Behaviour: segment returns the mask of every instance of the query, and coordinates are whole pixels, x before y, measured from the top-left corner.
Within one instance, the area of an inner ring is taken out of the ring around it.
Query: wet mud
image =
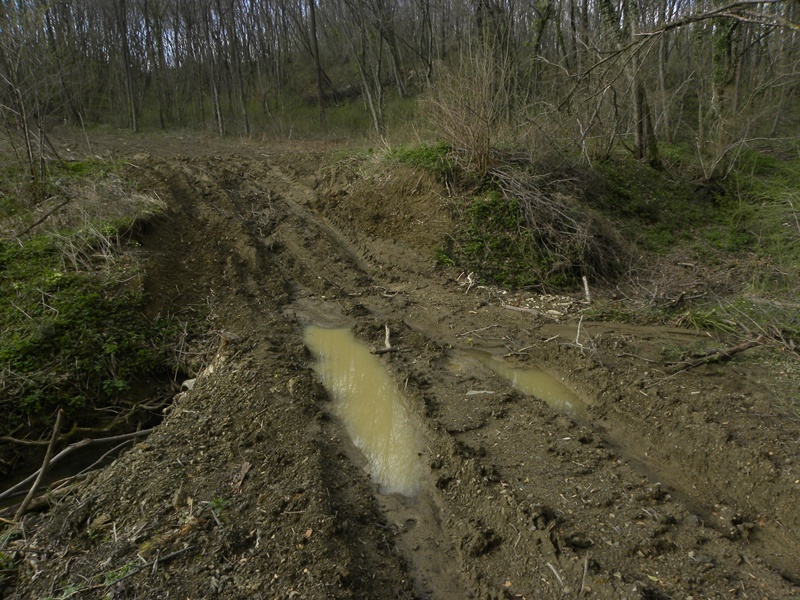
[[[19,578],[5,596],[20,598],[66,597],[73,588],[86,598],[732,598],[785,598],[800,595],[800,422],[779,411],[774,400],[798,394],[797,362],[767,349],[755,349],[731,362],[670,375],[663,370],[663,350],[713,343],[696,331],[580,321],[582,295],[544,299],[528,293],[522,301],[558,304],[559,321],[508,308],[510,295],[435,263],[434,251],[451,229],[448,190],[428,174],[397,166],[379,169],[336,159],[328,148],[316,146],[275,147],[250,141],[200,144],[169,137],[152,146],[145,138],[106,138],[93,146],[129,162],[142,187],[156,191],[170,205],[167,213],[151,221],[140,236],[152,317],[180,303],[210,304],[220,347],[198,373],[193,389],[180,393],[156,431],[44,513],[27,516],[23,535],[9,545],[19,563]],[[413,446],[414,488],[396,488],[375,476],[375,461],[349,429],[306,330],[311,323],[347,329],[371,353],[402,398],[415,432],[402,446]],[[545,372],[554,395],[513,382],[516,368]]]

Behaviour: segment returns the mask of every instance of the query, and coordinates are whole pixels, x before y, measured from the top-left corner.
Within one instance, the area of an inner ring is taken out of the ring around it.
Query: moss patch
[[[443,142],[433,144],[423,144],[418,146],[408,147],[400,147],[392,149],[388,154],[388,158],[416,168],[420,168],[425,169],[436,175],[442,180],[452,176],[453,170],[453,166],[448,157],[451,150],[450,145]]]

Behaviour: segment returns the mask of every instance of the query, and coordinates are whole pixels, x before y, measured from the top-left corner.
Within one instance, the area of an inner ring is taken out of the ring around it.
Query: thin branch
[[[53,214],[71,202],[71,199],[67,199],[46,213],[41,217],[37,221],[15,236],[16,238],[20,238],[42,223]]]
[[[33,498],[43,479],[50,465],[53,453],[58,437],[59,432],[64,418],[64,413],[63,409],[59,408],[57,415],[53,433],[49,444],[41,467],[34,483],[14,516],[14,521],[19,521],[26,511],[28,506]]]
[[[701,13],[688,15],[677,20],[665,24],[661,27],[647,32],[643,32],[637,35],[644,36],[655,36],[693,23],[721,17],[770,26],[786,27],[796,31],[800,31],[800,24],[776,17],[770,17],[766,18],[759,15],[734,12],[738,9],[769,4],[777,5],[786,4],[786,0],[749,0],[745,1],[734,2],[712,10]]]
[[[154,428],[105,438],[91,439],[85,439],[70,445],[50,460],[52,466],[77,450],[88,446],[115,442],[119,442],[148,435],[154,431]],[[0,500],[12,496],[14,493],[23,488],[40,474],[41,469],[24,480],[9,488],[0,494]]]
[[[685,371],[698,366],[713,363],[724,362],[729,360],[736,354],[751,348],[763,345],[767,339],[764,335],[760,335],[756,338],[742,343],[736,346],[730,347],[725,349],[709,351],[701,356],[681,361],[670,366],[666,371],[668,373],[675,373]]]

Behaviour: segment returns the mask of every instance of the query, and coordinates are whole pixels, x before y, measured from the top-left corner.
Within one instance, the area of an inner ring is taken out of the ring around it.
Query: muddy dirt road
[[[186,304],[209,304],[220,346],[191,389],[180,394],[156,432],[47,513],[27,517],[19,540],[20,580],[8,597],[155,598],[683,598],[784,598],[800,595],[800,422],[776,411],[775,398],[798,396],[799,364],[770,350],[756,348],[723,365],[666,374],[662,354],[665,348],[711,348],[715,341],[689,329],[646,328],[581,320],[582,298],[508,294],[435,264],[434,251],[452,227],[446,189],[425,173],[372,160],[334,159],[329,149],[307,146],[281,149],[249,143],[170,139],[164,143],[133,138],[96,140],[94,150],[125,159],[143,187],[157,192],[171,207],[139,235],[152,316]],[[363,453],[352,444],[304,342],[304,328],[310,324],[345,327],[378,356],[404,397],[419,446],[420,478],[417,495],[380,494]],[[499,366],[542,368],[565,384],[581,400],[570,414],[514,387]]]

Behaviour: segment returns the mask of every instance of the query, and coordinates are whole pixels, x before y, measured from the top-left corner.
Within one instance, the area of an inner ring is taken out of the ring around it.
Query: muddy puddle
[[[534,367],[523,367],[512,365],[500,358],[485,352],[471,351],[454,355],[451,360],[450,369],[457,371],[467,371],[472,366],[479,364],[486,367],[509,382],[515,389],[524,394],[533,396],[544,401],[554,410],[565,413],[571,417],[581,420],[585,419],[587,407],[585,401],[557,378],[544,370]],[[493,394],[492,390],[473,390],[467,394]]]
[[[377,357],[355,339],[349,329],[308,326],[305,330],[305,342],[317,360],[315,367],[324,385],[335,400],[335,412],[342,421],[353,443],[366,456],[372,478],[383,494],[397,493],[413,497],[419,490],[423,472],[420,458],[421,442],[419,434],[412,422],[406,400],[395,385],[388,372]]]

